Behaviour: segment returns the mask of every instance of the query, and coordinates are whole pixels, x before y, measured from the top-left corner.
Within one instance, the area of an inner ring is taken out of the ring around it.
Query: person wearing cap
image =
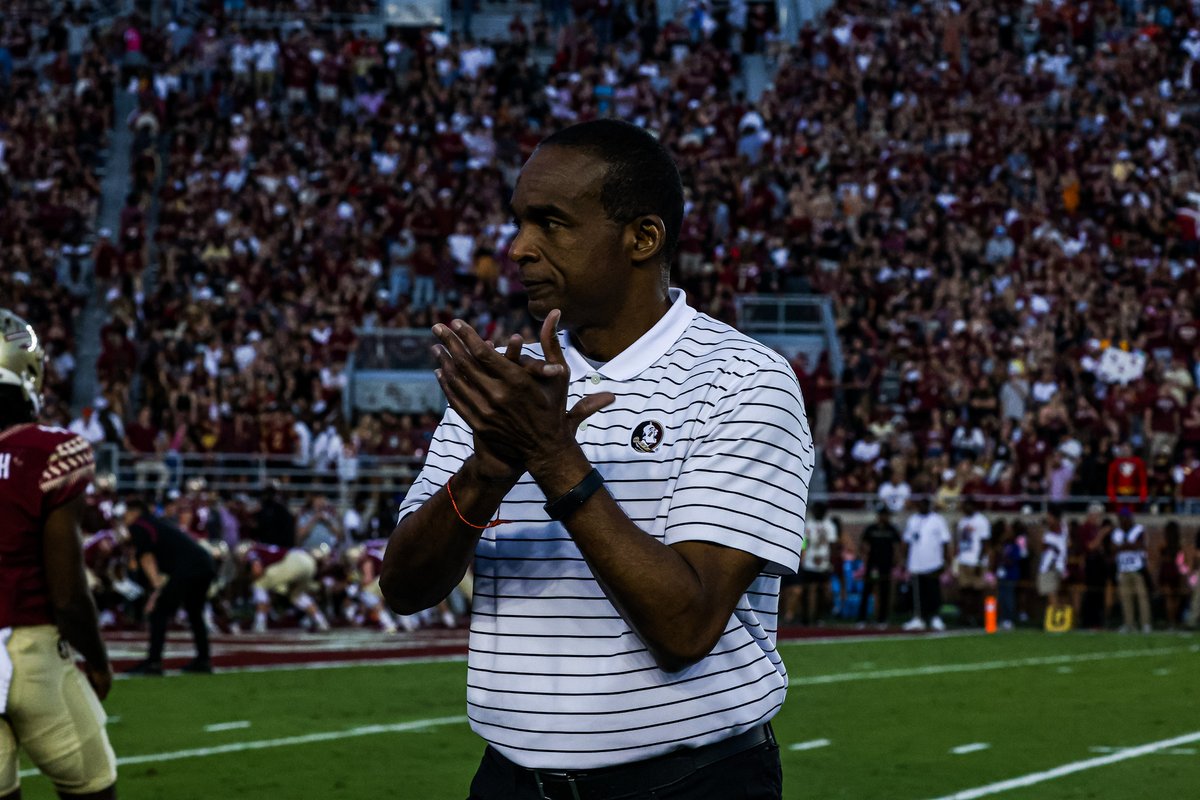
[[[134,547],[137,561],[151,590],[145,608],[150,624],[149,652],[146,658],[129,670],[129,674],[148,675],[163,675],[162,659],[167,627],[180,607],[186,611],[196,651],[195,658],[182,667],[183,672],[212,673],[207,624],[203,613],[209,589],[216,575],[215,565],[209,552],[191,537],[161,517],[152,515],[146,502],[138,496],[126,501],[124,520]]]
[[[897,548],[902,542],[901,534],[891,520],[891,510],[885,502],[878,506],[876,520],[864,530],[862,535],[863,559],[865,566],[862,600],[859,605],[858,616],[859,627],[865,626],[870,598],[874,597],[875,620],[880,628],[886,627],[889,619],[892,588],[891,582]]]

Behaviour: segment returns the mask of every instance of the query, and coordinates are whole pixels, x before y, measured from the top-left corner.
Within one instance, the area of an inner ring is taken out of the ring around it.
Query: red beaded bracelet
[[[451,488],[452,477],[446,481],[445,487],[453,508],[456,514],[462,523],[474,529],[481,530],[485,530],[503,524],[509,523],[513,521],[499,518],[499,507],[497,510],[497,518],[484,525],[477,525],[467,520],[460,511],[454,498]]]

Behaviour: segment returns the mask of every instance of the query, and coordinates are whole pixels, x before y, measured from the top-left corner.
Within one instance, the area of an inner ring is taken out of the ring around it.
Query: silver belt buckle
[[[565,779],[571,791],[571,800],[582,800],[573,775],[569,773],[563,773],[557,776]],[[533,769],[533,773],[538,790],[539,790],[540,800],[555,800],[554,798],[550,798],[546,795],[541,775],[543,770]]]

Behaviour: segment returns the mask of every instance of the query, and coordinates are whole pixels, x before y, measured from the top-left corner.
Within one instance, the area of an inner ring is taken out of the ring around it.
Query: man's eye
[[[556,220],[548,219],[543,222],[543,227],[548,230],[553,230],[560,229],[564,226],[562,223]]]

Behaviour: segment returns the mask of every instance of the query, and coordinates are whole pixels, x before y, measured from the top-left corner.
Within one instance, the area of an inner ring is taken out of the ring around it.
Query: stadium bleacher
[[[1124,502],[1154,512],[1194,511],[1200,498],[1200,318],[1197,306],[1196,68],[1200,45],[1193,8],[1156,2],[1138,12],[1117,4],[970,2],[912,6],[846,0],[785,43],[757,9],[692,6],[661,24],[653,4],[620,5],[602,25],[588,2],[556,20],[554,6],[477,7],[471,36],[461,7],[450,31],[322,23],[323,14],[370,15],[365,4],[189,4],[188,13],[157,25],[135,16],[92,31],[76,17],[5,21],[6,92],[0,237],[15,268],[0,275],[0,295],[44,330],[52,352],[49,419],[87,431],[122,486],[186,493],[188,478],[208,474],[217,505],[246,504],[271,480],[300,503],[315,488],[338,498],[346,515],[361,517],[393,502],[418,466],[431,415],[348,411],[346,364],[362,336],[384,328],[418,329],[462,315],[496,339],[532,331],[507,245],[514,231],[503,209],[517,169],[544,133],[575,120],[612,114],[652,128],[678,155],[689,199],[675,279],[708,314],[737,324],[740,297],[767,303],[805,293],[832,300],[839,357],[792,353],[821,451],[825,496],[846,514],[871,507],[888,479],[953,509],[961,496],[978,495],[995,513],[1054,503]],[[116,233],[95,226],[105,133],[120,93],[131,97],[128,191]],[[107,302],[94,398],[71,396],[75,320],[95,286]],[[741,64],[768,64],[770,81],[756,98]],[[1109,475],[1116,463],[1145,476],[1146,495]]]

